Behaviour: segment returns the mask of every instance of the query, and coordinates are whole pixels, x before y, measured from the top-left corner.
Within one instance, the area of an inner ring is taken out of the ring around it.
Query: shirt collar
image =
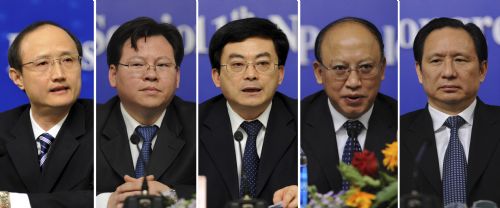
[[[57,135],[66,119],[69,114],[69,112],[55,125],[50,129],[47,131],[46,131],[40,127],[33,117],[32,113],[32,109],[30,107],[29,115],[30,113],[30,118],[34,135],[35,139],[36,140],[41,134],[46,133],[50,134],[52,137],[56,138]]]
[[[436,109],[429,104],[428,107],[429,112],[431,116],[433,123],[433,127],[434,131],[438,131],[443,125],[447,119],[449,117],[454,115],[449,115]],[[476,98],[467,108],[458,114],[460,116],[465,120],[467,125],[472,125],[473,123],[474,110],[477,103],[477,102]]]
[[[142,124],[141,124],[136,120],[128,113],[123,105],[124,104],[120,102],[120,108],[122,113],[126,128],[128,137],[130,137],[134,132],[138,125],[139,126],[146,126]],[[166,112],[166,108],[161,114],[159,118],[154,122],[154,125],[158,126],[158,128],[160,128],[162,124],[162,122]]]
[[[240,126],[245,120],[232,109],[232,108],[227,101],[226,103],[228,110],[229,117],[231,124],[232,132],[233,134],[237,131]],[[254,120],[259,120],[262,124],[263,129],[266,129],[269,117],[272,104],[272,102],[271,102],[264,111],[261,115],[260,115]]]
[[[358,118],[356,119],[349,119],[347,118],[335,109],[335,108],[331,103],[329,99],[327,99],[328,104],[330,111],[334,124],[335,132],[338,132],[343,126],[346,121],[351,120],[357,120],[361,122],[365,128],[366,129],[368,129],[368,125],[370,116],[371,116],[373,110],[374,104],[369,108],[370,109]]]

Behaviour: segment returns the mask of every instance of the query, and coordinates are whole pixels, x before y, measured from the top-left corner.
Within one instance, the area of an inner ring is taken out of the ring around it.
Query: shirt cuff
[[[27,194],[25,193],[14,193],[10,192],[9,194],[10,198],[10,202],[11,208],[31,208],[29,198]]]
[[[112,193],[108,193],[109,192],[105,193],[102,193],[98,195],[97,194],[96,201],[96,208],[107,208],[108,201]]]

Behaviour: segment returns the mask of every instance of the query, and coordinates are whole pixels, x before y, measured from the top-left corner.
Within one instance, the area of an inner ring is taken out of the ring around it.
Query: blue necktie
[[[444,204],[445,206],[450,203],[456,202],[457,203],[466,203],[466,195],[467,173],[467,164],[465,152],[463,147],[459,139],[458,130],[465,122],[463,118],[459,116],[451,116],[445,121],[444,126],[450,128],[450,140],[447,147],[445,154],[443,168],[443,182]]]
[[[262,126],[262,124],[257,120],[249,122],[246,121],[241,124],[241,127],[248,135],[245,148],[242,165],[242,171],[240,184],[240,197],[243,197],[245,194],[245,186],[249,193],[250,197],[254,198],[256,197],[257,177],[258,170],[259,166],[259,162],[260,160],[257,152],[256,143],[256,139],[259,132]],[[244,175],[246,173],[246,178]],[[247,179],[245,183],[245,178]]]
[[[136,163],[135,174],[136,178],[139,178],[144,176],[145,172],[145,168],[147,167],[147,163],[149,162],[151,152],[152,152],[151,146],[152,144],[152,140],[156,134],[158,127],[156,126],[137,126],[136,131],[142,139],[143,143],[141,151]]]
[[[343,126],[346,130],[348,135],[348,139],[345,145],[344,150],[342,156],[342,162],[343,162],[347,164],[351,164],[352,159],[355,152],[361,152],[362,150],[361,146],[357,138],[357,137],[363,128],[363,124],[359,121],[357,120],[353,120],[355,121],[349,121],[345,122]],[[348,190],[349,188],[349,182],[343,179],[342,184],[342,190]]]
[[[39,143],[41,148],[40,149],[40,153],[38,156],[40,168],[41,172],[43,169],[43,165],[44,165],[47,158],[49,149],[51,145],[55,138],[51,136],[51,135],[47,133],[44,133],[40,135],[37,140]]]

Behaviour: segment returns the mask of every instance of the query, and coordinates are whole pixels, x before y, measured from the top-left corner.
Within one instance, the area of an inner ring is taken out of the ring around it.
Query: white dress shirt
[[[29,112],[30,116],[30,121],[31,121],[34,138],[36,142],[37,148],[37,155],[39,155],[41,150],[41,146],[37,139],[42,134],[47,133],[51,135],[52,137],[56,138],[57,135],[61,128],[69,113],[64,116],[57,124],[52,127],[47,131],[46,131],[42,128],[40,126],[36,121],[33,116],[31,107]],[[30,208],[29,198],[27,194],[25,193],[16,193],[10,192],[10,198],[11,208]]]
[[[450,138],[450,133],[451,129],[443,125],[449,116],[453,116],[442,112],[433,107],[429,103],[428,109],[432,119],[433,123],[433,128],[434,132],[439,164],[439,168],[441,177],[442,177],[443,166],[445,154]],[[475,99],[471,105],[470,105],[463,111],[458,114],[460,116],[467,122],[460,127],[458,131],[459,139],[463,147],[466,157],[467,162],[468,160],[468,155],[470,144],[472,130],[474,111],[477,102]]]
[[[136,166],[137,160],[139,157],[139,152],[136,145],[131,142],[130,138],[138,126],[146,126],[141,124],[130,115],[126,110],[122,103],[120,103],[120,108],[124,121],[126,128],[127,136],[129,143],[132,159],[134,169]],[[102,193],[96,196],[96,207],[101,208],[106,208],[108,203],[109,198],[112,194],[111,192]],[[164,117],[166,112],[165,109],[157,120],[153,123],[160,128]],[[153,151],[155,144],[157,136],[156,134],[152,140],[151,147]],[[142,148],[143,141],[141,140],[138,145]],[[134,175],[130,177],[135,177]]]
[[[241,158],[245,152],[245,148],[248,135],[240,126],[245,120],[232,109],[228,102],[226,103],[231,124],[233,136],[236,131],[241,131],[243,135],[243,139],[241,141],[241,147],[242,153],[240,153],[239,144],[233,137],[233,139],[236,156],[237,169],[238,177],[238,182],[242,181],[241,180],[241,166],[242,168]],[[263,113],[255,120],[259,120],[263,125],[258,134],[256,140],[256,146],[258,155],[260,158],[261,154],[266,130],[272,104],[271,102]]]
[[[334,125],[334,129],[336,137],[337,147],[338,151],[339,161],[342,161],[342,156],[345,145],[348,139],[347,130],[343,126],[346,121],[351,120],[357,120],[362,123],[364,127],[359,134],[357,138],[363,151],[366,139],[367,131],[369,127],[368,125],[370,117],[372,113],[373,109],[373,103],[372,105],[367,112],[366,112],[360,117],[356,119],[349,119],[336,110],[334,106],[331,103],[329,99],[327,99],[328,104],[331,115]]]

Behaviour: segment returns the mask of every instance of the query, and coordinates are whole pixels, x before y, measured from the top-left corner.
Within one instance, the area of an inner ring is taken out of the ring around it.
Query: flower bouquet
[[[340,192],[336,194],[332,192],[324,194],[319,194],[314,186],[309,187],[309,202],[307,207],[315,208],[320,207],[336,208],[351,207],[361,208],[378,207],[397,207],[397,193],[398,189],[397,174],[398,148],[398,143],[396,141],[388,145],[382,152],[384,156],[383,162],[384,170],[380,170],[378,166],[378,162],[374,153],[367,150],[360,152],[354,153],[353,159],[350,165],[341,162],[338,168],[344,180],[349,181],[350,186],[349,190]]]

